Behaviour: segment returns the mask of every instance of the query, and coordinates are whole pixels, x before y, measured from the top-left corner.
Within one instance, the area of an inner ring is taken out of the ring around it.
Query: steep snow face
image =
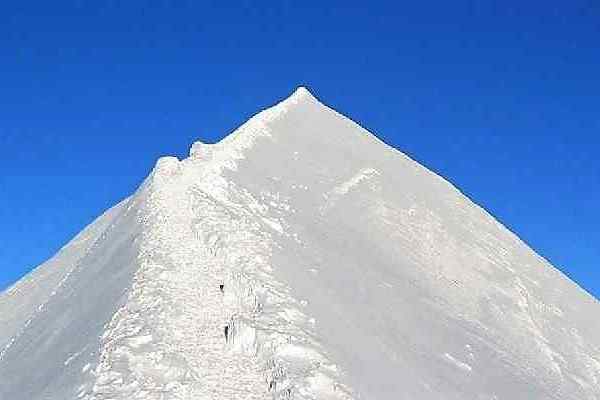
[[[66,246],[53,258],[2,294],[0,298],[0,343],[4,344],[0,352],[0,399],[43,399],[74,398],[74,388],[84,382],[80,372],[88,362],[98,356],[99,340],[104,330],[104,324],[124,301],[123,296],[131,282],[131,276],[135,270],[136,248],[135,239],[138,230],[129,208],[134,201],[129,198],[103,215]]]
[[[600,399],[600,328],[599,303],[542,259],[516,237],[447,182],[382,142],[358,125],[322,104],[302,87],[289,98],[255,116],[218,144],[194,143],[188,159],[162,158],[137,192],[96,221],[62,251],[0,297],[0,398],[16,399],[409,399]]]
[[[59,251],[56,255],[9,289],[0,295],[0,324],[2,334],[0,338],[0,349],[6,348],[9,344],[8,342],[18,336],[22,327],[30,321],[37,311],[41,311],[52,296],[56,295],[61,286],[68,280],[70,274],[90,248],[94,245],[122,207],[122,205],[117,205],[102,216],[76,236],[69,244]]]
[[[592,317],[600,311],[599,303],[561,274],[515,236],[446,181],[381,142],[364,129],[302,92],[300,101],[285,109],[284,117],[268,120],[266,134],[258,136],[237,163],[237,168],[224,172],[228,181],[248,191],[259,202],[270,223],[266,225],[278,242],[271,258],[277,278],[290,283],[295,297],[307,300],[306,313],[315,319],[319,340],[344,371],[356,392],[366,398],[390,399],[407,398],[432,399],[499,398],[600,399],[600,320]]]

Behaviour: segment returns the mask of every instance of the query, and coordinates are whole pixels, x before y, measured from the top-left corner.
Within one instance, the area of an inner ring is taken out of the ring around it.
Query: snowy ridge
[[[319,103],[305,87],[298,87],[292,95],[274,106],[264,110],[255,115],[229,135],[219,142],[214,144],[208,144],[198,141],[192,144],[190,151],[190,158],[194,159],[213,160],[211,164],[206,166],[206,168],[215,168],[219,171],[223,168],[236,169],[236,161],[244,158],[244,150],[251,148],[258,138],[271,137],[274,133],[270,126],[278,120],[283,118],[292,108],[300,103]]]
[[[290,102],[301,101],[306,95],[301,90],[291,99],[255,117],[232,135],[234,141],[213,150],[210,157],[205,157],[204,145],[192,147],[190,159],[181,162],[171,157],[160,158],[152,174],[137,195],[144,199],[138,216],[144,227],[138,267],[128,299],[113,318],[104,334],[100,362],[95,369],[85,368],[95,383],[81,388],[78,397],[93,400],[121,398],[132,399],[228,398],[261,399],[267,397],[277,399],[351,399],[350,390],[340,380],[339,372],[315,339],[311,319],[304,313],[302,303],[292,296],[288,287],[274,278],[270,261],[271,246],[275,246],[270,233],[264,229],[266,218],[259,213],[258,201],[220,176],[223,169],[234,169],[236,161],[257,136],[269,134],[267,124],[284,113]]]
[[[299,88],[291,97],[258,114],[217,144],[194,143],[186,160],[163,156],[135,194],[102,216],[57,255],[0,297],[0,399],[26,400],[142,400],[197,399],[346,400],[355,399],[600,400],[600,320],[592,317],[600,312],[599,304],[451,184],[376,138],[362,127],[316,100],[305,88]]]

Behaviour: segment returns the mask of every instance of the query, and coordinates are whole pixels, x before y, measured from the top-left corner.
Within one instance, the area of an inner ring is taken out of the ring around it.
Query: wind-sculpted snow
[[[218,144],[194,143],[188,159],[162,158],[136,194],[98,220],[53,259],[0,296],[0,399],[125,399],[568,399],[600,400],[600,326],[598,302],[574,284],[450,184],[380,141],[350,120],[328,108],[302,88],[285,101],[255,116]]]
[[[141,399],[220,398],[261,399],[269,397],[298,399],[319,397],[346,398],[344,386],[338,384],[334,367],[311,336],[311,327],[301,305],[289,294],[289,288],[273,279],[270,254],[275,243],[262,224],[263,216],[250,206],[257,203],[248,194],[223,180],[209,160],[193,159],[181,163],[172,157],[160,160],[145,187],[144,231],[139,258],[139,265],[128,300],[112,319],[103,337],[100,364],[88,371],[90,385],[82,389],[78,396],[88,399]]]

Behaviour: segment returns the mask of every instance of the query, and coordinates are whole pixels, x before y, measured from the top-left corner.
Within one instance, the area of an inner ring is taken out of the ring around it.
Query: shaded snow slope
[[[11,340],[34,315],[60,288],[63,283],[68,279],[67,275],[72,271],[87,252],[104,232],[121,208],[123,204],[119,204],[104,214],[80,233],[52,258],[37,268],[6,291],[0,295],[0,325],[2,329],[0,339],[0,349],[5,348]]]
[[[82,381],[81,370],[87,362],[97,356],[99,337],[104,330],[104,322],[109,319],[123,300],[123,295],[130,283],[130,277],[135,268],[136,250],[132,240],[135,235],[135,223],[126,215],[127,201],[106,213],[61,251],[55,258],[43,265],[3,294],[0,303],[3,320],[8,319],[9,323],[0,325],[1,341],[8,343],[0,353],[0,399],[26,399],[73,398],[73,387]]]
[[[600,323],[598,302],[528,248],[525,244],[447,182],[382,142],[353,122],[318,102],[305,88],[299,88],[290,98],[255,116],[218,144],[194,143],[188,159],[162,158],[137,192],[93,223],[54,258],[0,296],[0,399],[442,399],[600,399]]]

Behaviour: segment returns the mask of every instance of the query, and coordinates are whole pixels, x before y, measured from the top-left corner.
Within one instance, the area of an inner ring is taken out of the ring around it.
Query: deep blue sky
[[[260,109],[288,95],[299,84],[307,85],[321,100],[348,115],[390,143],[448,179],[596,297],[600,296],[600,52],[600,3],[596,1],[506,1],[368,2],[330,2],[326,7],[317,3],[282,1],[267,7],[253,0],[219,7],[218,2],[186,1],[121,2],[117,1],[2,2],[0,9],[0,288],[5,287],[54,253],[101,212],[132,192],[148,173],[157,157],[169,154],[183,156],[194,139],[218,140]]]

